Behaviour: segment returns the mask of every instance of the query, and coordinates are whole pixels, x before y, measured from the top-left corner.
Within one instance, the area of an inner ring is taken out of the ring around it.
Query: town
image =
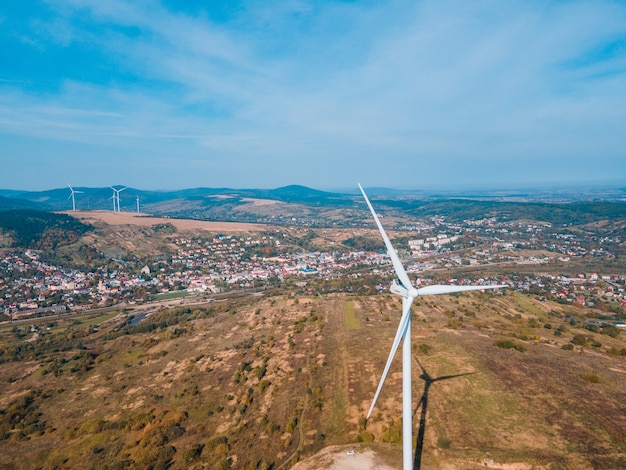
[[[206,295],[253,288],[264,289],[268,287],[319,293],[320,280],[327,289],[338,291],[346,288],[344,279],[375,276],[374,289],[384,290],[391,273],[391,265],[382,245],[377,245],[370,229],[363,227],[348,229],[315,229],[299,227],[268,227],[268,232],[203,236],[175,233],[167,240],[176,248],[169,253],[142,259],[103,259],[100,265],[88,270],[58,266],[43,260],[36,250],[4,250],[0,255],[0,308],[5,320],[62,313],[123,304],[137,304],[168,295]],[[557,228],[548,223],[500,222],[495,218],[447,222],[445,217],[437,216],[411,223],[404,221],[396,227],[396,244],[407,264],[407,269],[422,284],[427,284],[437,277],[439,282],[484,283],[505,283],[522,292],[530,292],[542,298],[613,311],[626,305],[625,283],[626,275],[614,261],[623,249],[620,234],[610,233],[581,235],[565,227]],[[598,259],[607,272],[597,270]]]

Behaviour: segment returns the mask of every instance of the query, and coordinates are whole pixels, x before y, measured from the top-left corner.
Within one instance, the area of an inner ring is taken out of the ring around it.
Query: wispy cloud
[[[531,183],[541,171],[584,165],[593,156],[596,170],[561,170],[569,180],[626,178],[626,173],[602,168],[624,156],[626,109],[626,4],[608,1],[536,2],[386,2],[250,2],[224,18],[196,11],[170,10],[158,1],[50,1],[38,17],[9,27],[14,33],[33,38],[60,61],[38,76],[27,70],[8,75],[0,70],[0,132],[15,139],[35,137],[115,149],[121,159],[143,161],[143,154],[166,156],[184,152],[174,174],[150,173],[156,187],[198,185],[200,176],[188,170],[206,162],[223,173],[210,175],[204,186],[226,181],[233,186],[267,186],[299,182],[319,187],[346,186],[348,174],[376,184],[408,186],[456,184]],[[21,86],[22,79],[36,85]]]

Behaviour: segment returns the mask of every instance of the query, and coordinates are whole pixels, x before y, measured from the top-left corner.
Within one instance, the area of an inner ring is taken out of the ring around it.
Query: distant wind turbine
[[[83,193],[83,191],[74,190],[71,186],[71,185],[68,184],[68,186],[71,192],[69,197],[67,198],[70,199],[71,197],[72,201],[72,210],[74,211],[76,210],[75,199],[75,194],[79,193]]]
[[[112,199],[113,203],[113,212],[116,212],[116,189],[112,187],[109,187],[113,190],[113,194],[111,198],[108,199]]]
[[[136,197],[137,213],[140,213],[140,201],[138,193]]]
[[[111,186],[110,187],[113,191],[113,197],[112,195],[113,203],[113,211],[116,212],[120,212],[120,193],[126,189],[128,187],[124,187],[120,189],[117,189]],[[117,204],[117,211],[116,208],[116,202]]]
[[[403,470],[409,470],[413,469],[412,454],[412,398],[411,357],[410,312],[413,301],[417,296],[447,294],[457,292],[501,288],[507,285],[458,286],[450,285],[433,285],[416,289],[412,284],[399,258],[381,224],[363,188],[358,184],[360,190],[369,208],[382,237],[398,278],[391,283],[390,292],[402,296],[402,313],[399,324],[386,365],[379,383],[372,403],[367,415],[368,420],[375,405],[392,362],[401,340],[403,344],[402,355],[402,412],[403,434]]]

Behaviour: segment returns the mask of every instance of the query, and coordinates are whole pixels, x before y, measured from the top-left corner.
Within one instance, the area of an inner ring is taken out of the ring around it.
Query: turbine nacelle
[[[403,285],[399,279],[394,279],[391,284],[390,287],[390,292],[394,294],[398,295],[404,298],[408,298],[409,294],[409,290]]]

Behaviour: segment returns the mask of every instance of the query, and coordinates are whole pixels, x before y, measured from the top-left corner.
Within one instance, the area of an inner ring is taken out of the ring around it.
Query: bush
[[[267,388],[268,388],[271,383],[269,380],[261,380],[259,383],[259,390],[262,395]]]
[[[361,431],[357,436],[357,442],[374,442],[375,438],[373,434],[367,431]]]
[[[450,449],[451,445],[451,440],[450,440],[447,438],[443,437],[439,437],[437,440],[437,446],[442,449]]]
[[[217,436],[208,440],[206,446],[208,452],[213,456],[225,456],[230,450],[230,445],[227,436]]]
[[[514,341],[507,339],[502,339],[494,342],[494,345],[500,348],[507,349],[514,349],[519,351],[522,352],[526,350],[526,347],[523,345]]]
[[[140,468],[166,469],[171,465],[171,461],[176,451],[175,447],[171,446],[157,446],[145,449],[144,452],[140,453],[136,462]]]
[[[200,457],[201,454],[204,447],[204,445],[202,444],[195,444],[190,448],[184,451],[183,454],[183,459],[188,463],[193,461]]]
[[[592,373],[582,373],[578,376],[586,382],[596,384],[596,383],[600,383],[600,376],[596,374]]]
[[[620,334],[620,329],[614,326],[607,326],[602,329],[601,333],[605,335],[608,335],[613,338],[617,338]]]

